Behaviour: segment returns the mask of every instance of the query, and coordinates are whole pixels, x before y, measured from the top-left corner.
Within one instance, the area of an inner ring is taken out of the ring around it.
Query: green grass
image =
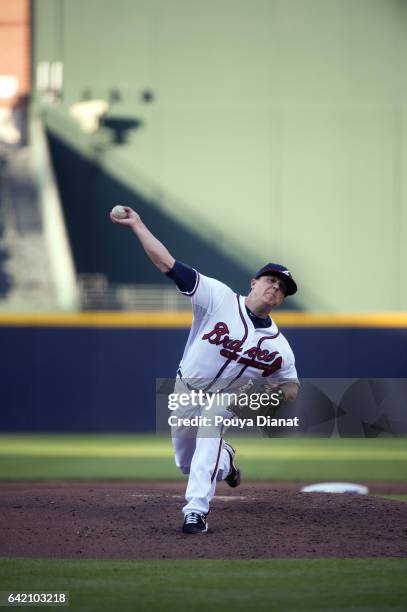
[[[403,501],[407,502],[407,494],[381,494],[379,495],[374,495],[376,496],[388,499]]]
[[[128,479],[176,479],[181,477],[174,464],[172,448],[169,438],[150,435],[63,435],[55,434],[43,435],[0,435],[0,479]],[[249,438],[230,438],[238,451],[238,461],[246,479],[343,480],[405,480],[407,472],[407,438],[349,439],[311,439],[297,438],[283,439]]]
[[[224,561],[202,560],[122,561],[38,559],[0,559],[0,590],[70,591],[71,610],[101,611],[115,609],[126,612],[131,610],[166,611],[232,610],[238,612],[249,609],[264,610],[338,611],[405,610],[407,598],[407,559],[339,559]],[[0,479],[68,479],[111,478],[172,479],[181,478],[174,464],[171,442],[168,438],[143,435],[28,435],[0,435]],[[231,438],[237,447],[239,463],[246,479],[375,480],[404,480],[407,472],[407,439],[267,439],[259,438]],[[392,499],[407,499],[405,495],[396,495]]]
[[[407,559],[354,559],[225,561],[204,560],[184,561],[118,561],[78,560],[0,559],[0,589],[14,591],[68,591],[70,595],[70,610],[100,611],[116,609],[121,611],[146,610],[150,612],[170,610],[184,611],[231,610],[235,612],[251,610],[347,610],[351,611],[394,610],[404,611],[407,597]]]

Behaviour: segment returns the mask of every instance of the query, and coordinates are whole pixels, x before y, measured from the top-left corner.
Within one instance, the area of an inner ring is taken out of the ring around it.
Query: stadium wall
[[[152,265],[132,233],[112,225],[109,216],[113,203],[127,203],[140,213],[144,221],[177,259],[185,262],[209,276],[214,276],[243,294],[247,291],[251,275],[264,264],[264,259],[250,263],[247,257],[243,266],[234,255],[239,251],[244,253],[244,245],[235,239],[228,244],[232,247],[232,253],[225,252],[223,232],[214,230],[205,236],[195,230],[200,225],[197,219],[194,229],[154,203],[154,196],[144,193],[138,180],[133,178],[130,185],[116,177],[104,167],[103,159],[96,158],[85,149],[80,153],[78,144],[68,143],[61,135],[49,129],[47,134],[50,152],[63,205],[66,225],[69,233],[77,274],[104,273],[111,283],[124,283],[161,284],[172,283]],[[288,308],[295,308],[295,303],[288,303]],[[192,215],[184,210],[184,218]]]
[[[81,315],[39,316],[3,315],[0,327],[0,341],[2,348],[0,356],[1,388],[0,431],[31,431],[124,432],[153,431],[155,424],[155,378],[174,377],[188,333],[189,313],[176,313],[149,315],[85,314]],[[407,377],[407,317],[397,320],[384,320],[379,328],[366,318],[362,326],[348,317],[334,323],[324,317],[316,324],[308,317],[303,325],[299,324],[301,314],[284,315],[292,318],[282,327],[295,353],[299,376],[303,378],[337,378]]]
[[[57,109],[76,126],[68,111],[74,103],[88,99],[102,99],[110,103],[107,120],[128,125],[125,142],[118,144],[108,123],[88,139],[90,147],[101,152],[104,162],[139,172],[152,179],[163,193],[173,193],[187,205],[186,218],[199,210],[202,221],[194,226],[198,236],[207,223],[216,222],[226,241],[238,236],[242,245],[250,245],[258,259],[282,260],[302,279],[301,306],[334,312],[397,310],[406,309],[407,211],[407,110],[406,99],[407,3],[399,0],[291,0],[218,0],[204,3],[196,1],[138,0],[33,0],[34,74],[40,62],[62,62],[64,84],[57,100],[43,107]],[[85,212],[98,205],[88,201]],[[169,217],[177,213],[169,204]]]

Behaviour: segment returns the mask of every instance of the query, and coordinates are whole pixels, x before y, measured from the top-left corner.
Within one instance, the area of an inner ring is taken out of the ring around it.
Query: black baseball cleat
[[[230,487],[234,488],[240,485],[241,481],[241,474],[240,470],[236,467],[234,463],[234,459],[236,451],[230,444],[224,442],[224,448],[228,453],[230,457],[230,470],[228,476],[224,480]]]
[[[182,529],[183,533],[193,534],[200,533],[206,533],[208,529],[208,524],[206,520],[206,516],[203,514],[195,512],[192,512],[185,515],[184,522]]]

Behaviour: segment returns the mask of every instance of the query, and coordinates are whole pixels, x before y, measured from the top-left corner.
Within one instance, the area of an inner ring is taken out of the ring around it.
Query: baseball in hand
[[[120,205],[115,205],[111,212],[113,216],[117,219],[123,219],[127,217],[127,213],[124,207]]]

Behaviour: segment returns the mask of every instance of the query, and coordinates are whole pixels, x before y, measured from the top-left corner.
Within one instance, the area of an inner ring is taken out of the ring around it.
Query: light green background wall
[[[120,150],[120,157],[163,189],[178,196],[206,222],[219,224],[224,236],[245,245],[259,264],[272,259],[290,265],[301,287],[299,300],[305,307],[338,311],[407,309],[407,105],[407,3],[403,0],[76,0],[34,0],[34,62],[58,58],[64,62],[64,91],[61,109],[66,109],[89,89],[94,97],[107,97],[110,89],[119,89],[123,100],[111,109],[110,114],[142,118],[144,124]],[[143,104],[139,93],[147,87],[156,93],[154,104]]]

